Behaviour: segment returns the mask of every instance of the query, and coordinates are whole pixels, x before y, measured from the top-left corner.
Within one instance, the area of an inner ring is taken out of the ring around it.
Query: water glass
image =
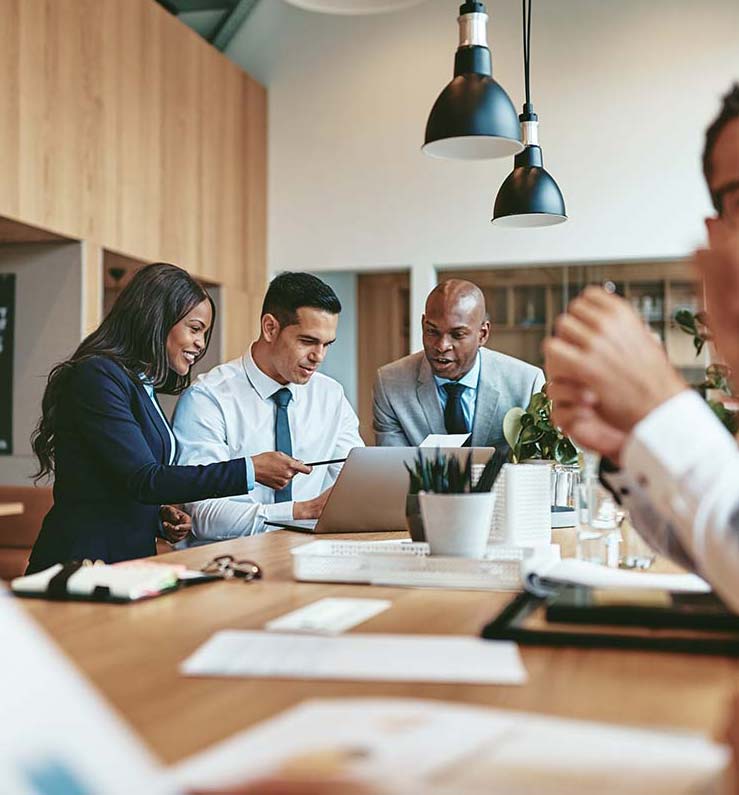
[[[611,493],[601,485],[596,475],[588,474],[581,480],[576,489],[577,539],[576,555],[579,559],[598,564],[614,567],[619,566],[620,524],[623,517]]]

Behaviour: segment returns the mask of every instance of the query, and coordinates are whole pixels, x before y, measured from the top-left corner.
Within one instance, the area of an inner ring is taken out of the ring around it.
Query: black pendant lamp
[[[454,78],[439,95],[431,111],[427,122],[423,152],[434,157],[467,160],[489,159],[510,156],[521,151],[520,129],[513,104],[505,91],[492,77],[492,59],[487,43],[486,29],[488,17],[483,2],[463,2],[458,20],[460,37],[455,59]]]
[[[524,148],[515,158],[513,170],[499,190],[494,205],[492,223],[503,227],[531,227],[556,225],[567,220],[563,196],[556,182],[544,168],[541,148],[538,144],[538,117],[534,111],[530,96],[530,56],[531,0],[522,0],[523,12],[523,40],[526,101],[520,118]]]

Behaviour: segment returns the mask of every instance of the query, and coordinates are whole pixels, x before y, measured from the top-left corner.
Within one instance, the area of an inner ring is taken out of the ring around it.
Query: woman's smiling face
[[[212,322],[212,308],[209,300],[204,299],[171,328],[166,341],[166,347],[168,362],[171,369],[181,376],[187,375],[191,367],[202,354],[206,345],[206,336]]]

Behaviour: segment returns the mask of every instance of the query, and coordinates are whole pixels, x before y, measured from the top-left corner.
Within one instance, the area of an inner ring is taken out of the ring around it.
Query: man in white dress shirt
[[[339,383],[317,371],[335,337],[341,304],[331,288],[315,276],[304,273],[282,273],[270,283],[262,308],[260,335],[242,357],[219,366],[197,380],[179,399],[172,425],[180,448],[179,464],[204,464],[244,455],[248,465],[266,451],[283,452],[282,467],[274,467],[270,487],[250,479],[248,495],[202,501],[185,506],[192,516],[192,532],[186,542],[196,544],[259,533],[269,529],[264,523],[319,518],[341,464],[310,467],[303,463],[346,458],[352,448],[364,445],[358,431],[358,420]]]
[[[602,476],[629,510],[638,529],[653,546],[703,575],[727,604],[739,612],[739,447],[711,410],[670,365],[663,349],[627,303],[597,288],[588,288],[556,322],[556,337],[545,342],[549,393],[554,402],[553,420],[583,446],[600,452],[610,465]],[[739,84],[724,99],[723,110],[707,132],[704,156],[704,171],[717,216],[706,220],[709,248],[697,252],[693,262],[704,281],[709,319],[716,347],[736,379],[739,369]]]

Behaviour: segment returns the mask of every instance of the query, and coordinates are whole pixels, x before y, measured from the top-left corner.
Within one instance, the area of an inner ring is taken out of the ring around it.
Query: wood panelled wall
[[[93,314],[101,278],[94,272],[98,248],[113,250],[143,261],[167,260],[181,265],[199,277],[221,284],[239,300],[230,301],[226,354],[236,353],[253,330],[266,281],[266,96],[265,89],[152,0],[0,0],[0,215],[89,243],[88,302]],[[88,317],[84,325],[94,325],[100,318]]]

